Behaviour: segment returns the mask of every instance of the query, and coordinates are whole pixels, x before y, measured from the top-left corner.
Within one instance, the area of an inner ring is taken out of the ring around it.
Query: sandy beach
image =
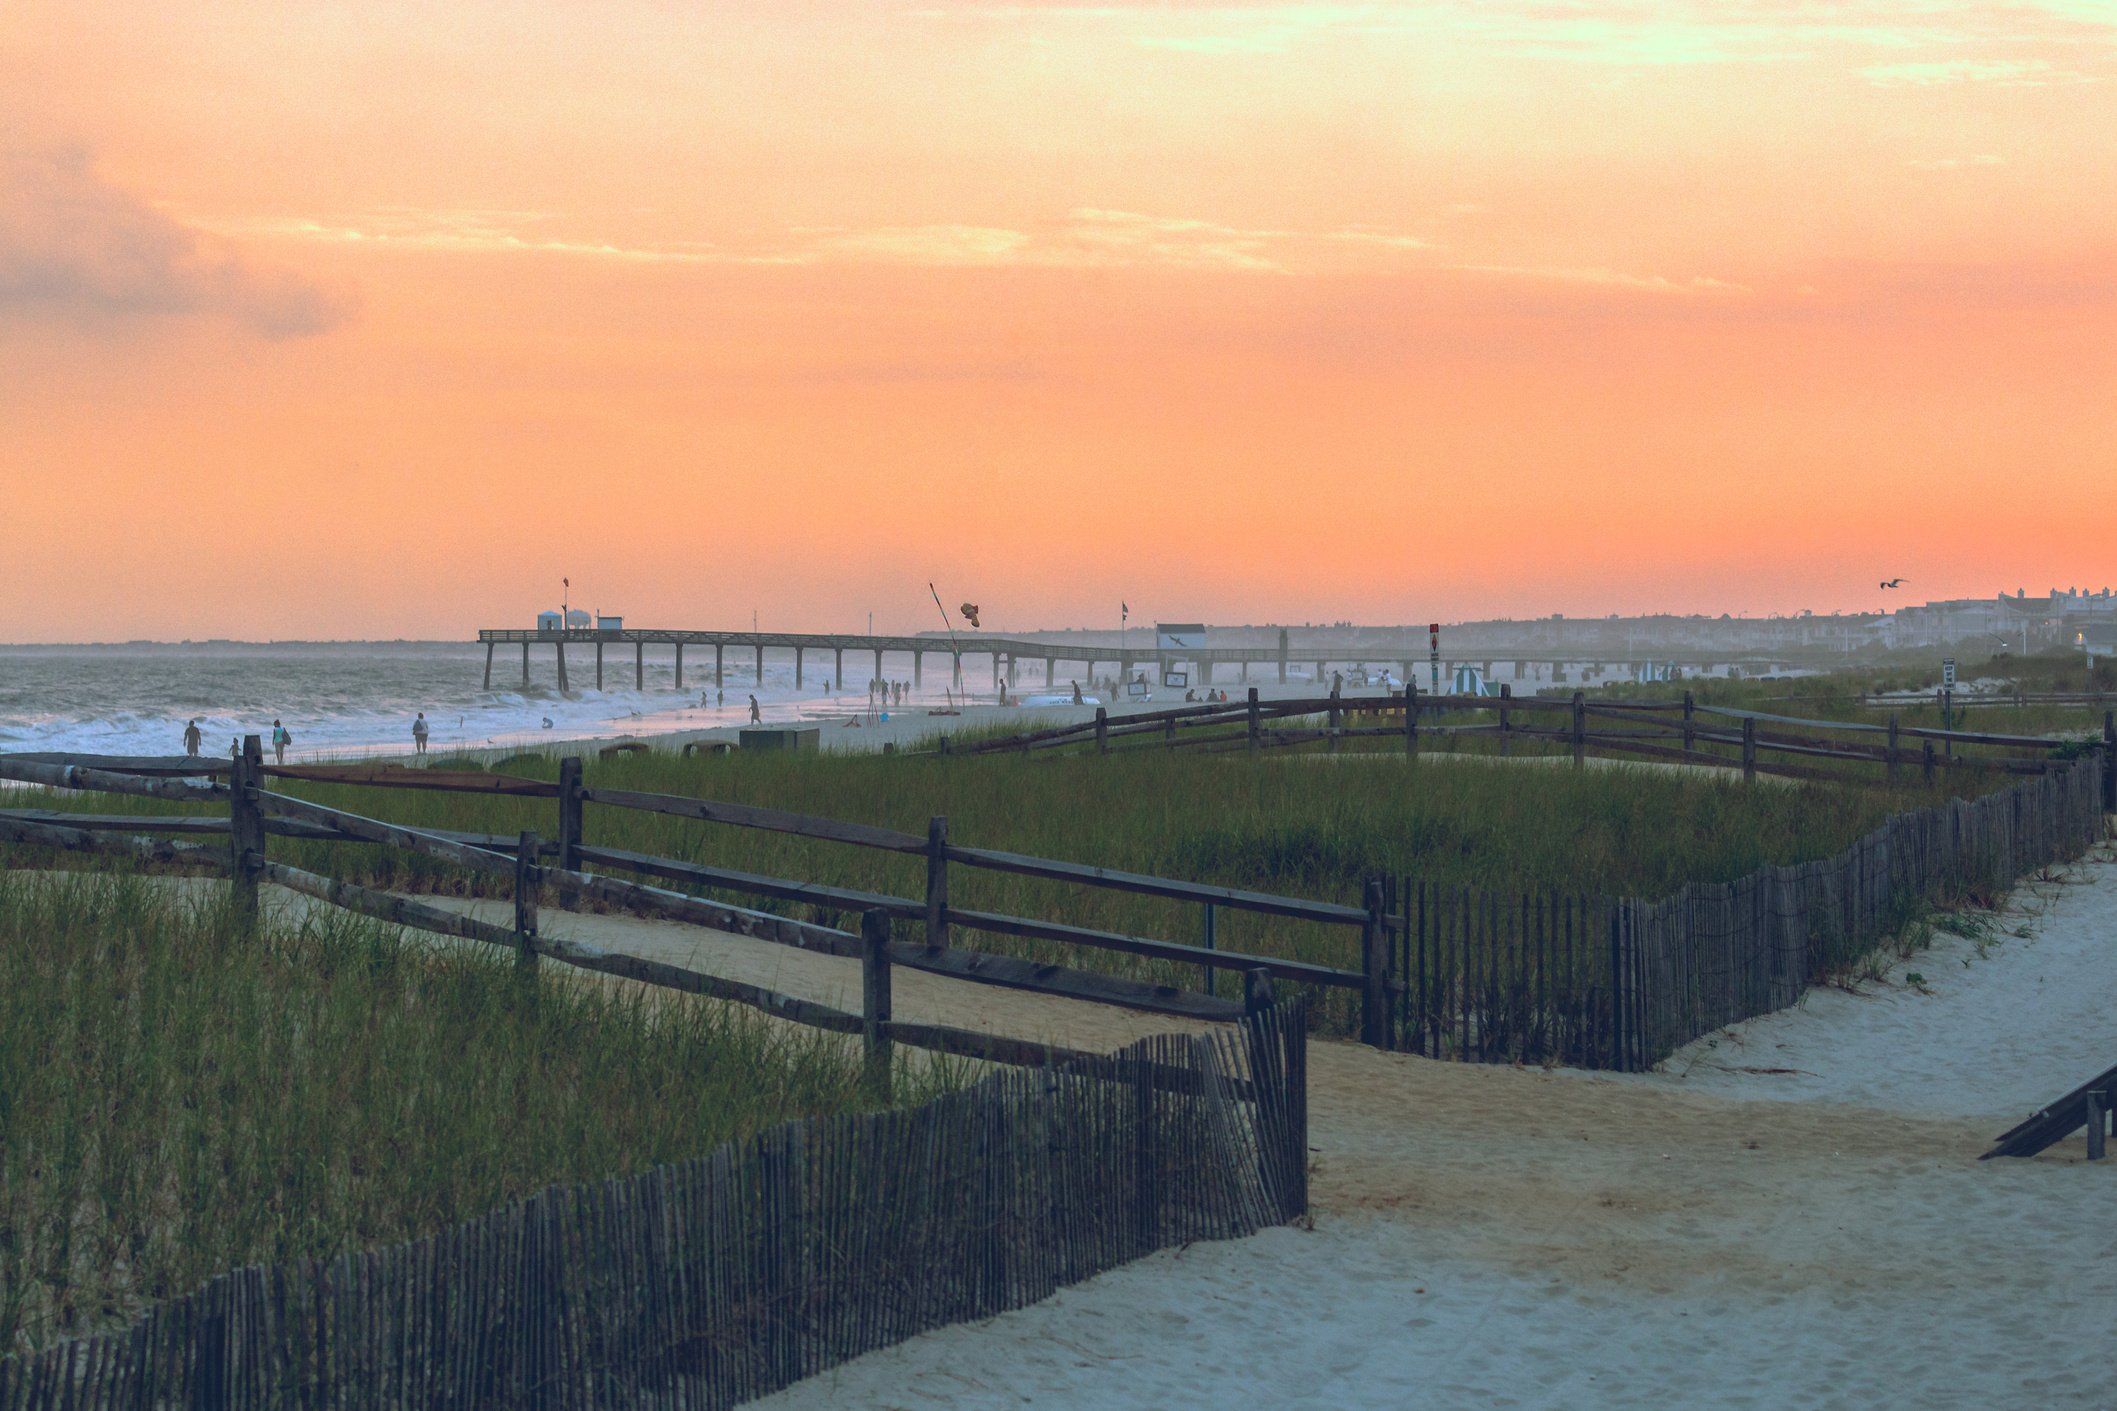
[[[786,1411],[849,1405],[901,1408],[1298,1406],[1302,1407],[2111,1406],[2106,1338],[2117,1303],[2117,1238],[2108,1224],[2117,1165],[2086,1165],[2078,1137],[2033,1162],[1975,1160],[2001,1128],[2110,1063],[2117,1045],[2117,869],[2106,850],[2057,884],[2026,887],[1999,917],[2012,935],[1997,945],[1949,937],[1858,993],[1819,991],[1800,1007],[1699,1041],[1654,1074],[1622,1077],[1438,1064],[1334,1043],[1313,1054],[1314,1228],[1165,1252],[983,1325],[948,1328],[857,1361],[758,1404]]]

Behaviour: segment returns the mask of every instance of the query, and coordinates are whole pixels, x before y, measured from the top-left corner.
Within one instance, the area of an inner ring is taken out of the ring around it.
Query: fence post
[[[220,1411],[228,1405],[228,1330],[226,1312],[217,1310],[203,1316],[193,1342],[196,1359],[191,1389],[191,1406],[194,1411]]]
[[[1743,723],[1742,750],[1742,763],[1745,782],[1754,780],[1756,771],[1756,722],[1754,718],[1744,718]]]
[[[1418,734],[1419,706],[1417,685],[1407,674],[1406,691],[1406,747],[1407,757],[1416,759],[1419,747]]]
[[[1209,951],[1216,949],[1216,909],[1213,903],[1207,901],[1203,906],[1203,948]],[[1210,996],[1216,994],[1217,969],[1210,961],[1202,964],[1204,992]]]
[[[891,1099],[892,1043],[885,1028],[892,1018],[891,974],[888,950],[891,933],[891,917],[879,907],[862,915],[863,1034],[865,1079],[871,1092],[885,1103]]]
[[[1935,751],[1933,743],[1929,738],[1922,742],[1922,769],[1925,783],[1930,786],[1934,781],[1935,771]]]
[[[265,858],[266,836],[263,817],[257,796],[262,780],[262,739],[255,734],[245,736],[240,751],[233,756],[230,780],[231,889],[235,905],[246,917],[254,919],[258,910],[259,884]]]
[[[1612,1067],[1618,1071],[1629,1071],[1629,1047],[1626,1031],[1627,1014],[1624,999],[1624,982],[1622,906],[1621,902],[1611,905],[1609,932],[1609,958]]]
[[[2086,1127],[2087,1159],[2091,1161],[2102,1161],[2106,1156],[2105,1136],[2105,1113],[2108,1095],[2103,1091],[2090,1091],[2085,1096],[2087,1119]]]
[[[931,948],[946,948],[950,943],[950,928],[947,916],[949,904],[948,863],[946,855],[948,828],[945,814],[930,817],[927,850],[927,876],[925,930],[926,943]]]
[[[1381,878],[1371,876],[1365,883],[1363,899],[1367,915],[1362,927],[1362,965],[1364,976],[1362,999],[1362,1042],[1384,1051],[1391,1047],[1388,1029],[1388,950]]]
[[[1886,767],[1887,782],[1893,786],[1897,781],[1899,752],[1899,715],[1893,711],[1888,720],[1888,729]]]
[[[1108,721],[1107,708],[1098,705],[1095,716],[1095,739],[1098,752],[1105,754],[1109,752]]]
[[[1586,740],[1586,718],[1584,692],[1576,689],[1572,699],[1572,748],[1573,760],[1576,768],[1584,767]]]
[[[1261,714],[1258,687],[1251,686],[1247,693],[1247,743],[1249,752],[1254,755],[1261,747]]]
[[[1255,1015],[1271,1008],[1274,1002],[1273,984],[1269,971],[1261,967],[1244,971],[1243,982],[1243,1002],[1246,1015]]]
[[[582,839],[582,761],[577,755],[561,759],[559,769],[558,826],[557,839],[558,849],[557,866],[568,873],[581,870],[579,851]],[[573,888],[562,882],[559,887],[562,905],[573,900]]]
[[[2102,802],[2104,813],[2117,812],[2117,712],[2106,710],[2103,728],[2102,789]]]
[[[1692,691],[1686,690],[1683,699],[1683,750],[1687,753],[1695,753],[1695,697]]]
[[[1327,720],[1327,752],[1334,754],[1339,751],[1339,737],[1342,721],[1340,698],[1340,685],[1334,682],[1330,693]]]
[[[540,881],[540,839],[536,830],[523,830],[519,836],[515,865],[513,888],[518,969],[533,973],[537,965],[535,942],[539,927],[538,896]]]
[[[1503,756],[1511,754],[1511,683],[1503,683],[1499,689],[1500,704],[1498,709],[1499,727],[1501,735],[1500,744],[1500,752]]]

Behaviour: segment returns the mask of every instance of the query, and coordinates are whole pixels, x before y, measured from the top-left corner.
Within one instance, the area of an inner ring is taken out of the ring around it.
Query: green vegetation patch
[[[747,1010],[568,975],[549,964],[531,981],[504,959],[419,944],[363,920],[319,909],[304,921],[249,929],[227,908],[225,886],[96,874],[0,873],[0,1352],[103,1328],[232,1266],[327,1255],[433,1232],[556,1182],[588,1181],[689,1157],[792,1117],[864,1106],[856,1051],[842,1040],[776,1026]],[[918,1084],[946,1081],[934,1068]]]

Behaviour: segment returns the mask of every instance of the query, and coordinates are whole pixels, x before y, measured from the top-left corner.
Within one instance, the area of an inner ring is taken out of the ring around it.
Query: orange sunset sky
[[[1167,620],[1398,622],[1508,614],[1875,608],[1878,578],[1903,574],[1910,599],[2117,580],[2117,1],[1346,5],[441,3],[10,3],[0,15],[0,638],[457,637],[572,599],[650,625],[838,630],[937,626],[926,588],[984,604],[988,628]]]

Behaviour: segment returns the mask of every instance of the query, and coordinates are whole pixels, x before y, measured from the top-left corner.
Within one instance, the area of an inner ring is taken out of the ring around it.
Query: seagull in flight
[[[1900,587],[1904,580],[1900,577],[1882,581],[1878,584],[1881,589],[1894,589]]]

